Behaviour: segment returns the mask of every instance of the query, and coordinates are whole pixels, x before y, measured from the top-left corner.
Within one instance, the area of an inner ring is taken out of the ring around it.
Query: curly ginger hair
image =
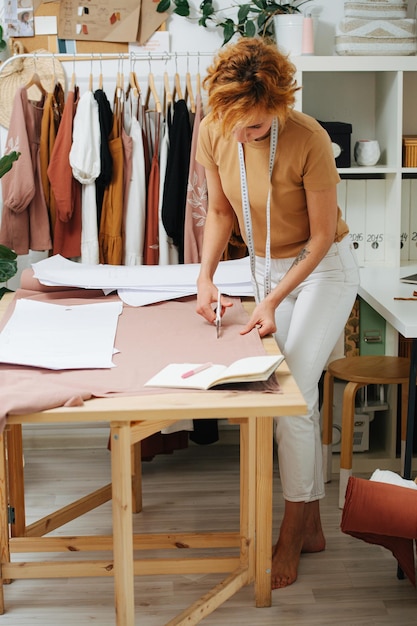
[[[274,43],[258,38],[242,38],[222,49],[216,56],[203,81],[203,87],[208,91],[209,119],[220,123],[223,135],[228,136],[239,124],[256,121],[256,115],[260,112],[272,114],[277,117],[280,127],[284,125],[290,109],[295,105],[295,93],[299,88],[294,77],[296,69],[286,56],[280,53]]]

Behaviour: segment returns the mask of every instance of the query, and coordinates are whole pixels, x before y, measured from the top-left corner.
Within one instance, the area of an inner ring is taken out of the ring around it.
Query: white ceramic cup
[[[377,140],[360,140],[355,143],[354,150],[354,157],[357,164],[361,166],[371,166],[376,165],[380,157],[380,148],[379,144]]]

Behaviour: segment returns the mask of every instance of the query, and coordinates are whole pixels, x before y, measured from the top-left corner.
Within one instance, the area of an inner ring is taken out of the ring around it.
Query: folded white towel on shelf
[[[417,50],[416,25],[416,19],[368,20],[356,18],[345,18],[336,26],[335,47],[336,55],[382,55],[386,56],[401,55],[406,56],[415,55]]]
[[[346,0],[344,4],[344,11],[345,17],[353,17],[365,19],[399,19],[407,17],[407,12],[408,2],[405,0]]]

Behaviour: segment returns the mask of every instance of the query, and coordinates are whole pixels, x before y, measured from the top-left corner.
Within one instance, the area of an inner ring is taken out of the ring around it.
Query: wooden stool
[[[324,480],[328,483],[331,479],[332,465],[333,398],[334,379],[339,379],[347,382],[343,396],[340,464],[339,507],[343,509],[348,478],[352,475],[352,463],[355,405],[355,399],[356,393],[359,389],[371,384],[394,384],[401,385],[401,404],[402,408],[401,417],[401,440],[405,440],[407,417],[407,408],[409,373],[409,359],[404,357],[378,356],[359,356],[337,359],[329,364],[324,378],[323,401],[323,420],[322,431]]]

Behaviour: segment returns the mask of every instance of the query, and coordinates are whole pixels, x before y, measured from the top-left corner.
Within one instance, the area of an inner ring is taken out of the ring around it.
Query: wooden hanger
[[[118,72],[117,74],[116,87],[116,95],[119,100],[122,96],[124,91],[124,75],[122,72]]]
[[[102,56],[100,53],[100,70],[98,82],[98,89],[103,90],[103,81],[102,62]]]
[[[195,105],[195,101],[192,88],[192,85],[190,72],[187,71],[186,76],[186,80],[185,99],[186,103],[189,99],[190,109],[191,113],[195,113],[196,108]]]
[[[178,72],[175,72],[174,79],[174,84],[173,97],[175,100],[176,96],[178,100],[184,99],[180,81],[180,77]]]
[[[189,57],[187,52],[187,62],[186,81],[186,85],[184,98],[186,103],[189,101],[189,108],[191,113],[195,113],[196,106],[195,105],[195,100],[192,85],[191,75],[189,69]]]
[[[200,64],[200,56],[198,52],[198,70],[196,74],[196,95],[198,95],[201,99],[201,83]]]
[[[196,94],[200,96],[201,98],[201,76],[199,72],[197,72],[196,77]]]
[[[155,85],[153,73],[149,71],[148,80],[148,85],[147,94],[145,102],[145,109],[149,111],[149,107],[150,97],[152,96],[155,104],[155,108],[158,113],[162,113],[162,107]]]
[[[124,108],[124,102],[125,98],[124,91],[124,76],[123,71],[118,71],[117,74],[116,87],[114,97],[114,102],[113,113],[118,119],[118,127],[119,137],[121,132],[122,116]]]
[[[73,65],[72,70],[71,79],[69,87],[69,91],[74,91],[76,86],[76,80],[75,63],[75,59],[73,59]]]
[[[134,97],[136,98],[138,97],[140,93],[140,89],[138,83],[137,77],[135,72],[134,71],[130,71],[129,76],[129,81],[128,90],[132,90]]]
[[[124,96],[124,82],[123,61],[122,56],[120,56],[119,61],[119,68],[117,73],[116,90],[117,99],[122,100]]]
[[[168,72],[164,71],[164,111],[166,112],[169,106],[172,105],[173,99],[169,81],[169,77]]]
[[[34,55],[34,71],[29,81],[25,86],[25,89],[28,90],[33,86],[34,86],[38,89],[41,94],[41,96],[45,96],[47,95],[47,91],[46,90],[43,86],[40,78],[36,70],[36,55]]]
[[[91,57],[90,64],[89,83],[89,84],[88,88],[90,92],[93,92],[93,57]]]

